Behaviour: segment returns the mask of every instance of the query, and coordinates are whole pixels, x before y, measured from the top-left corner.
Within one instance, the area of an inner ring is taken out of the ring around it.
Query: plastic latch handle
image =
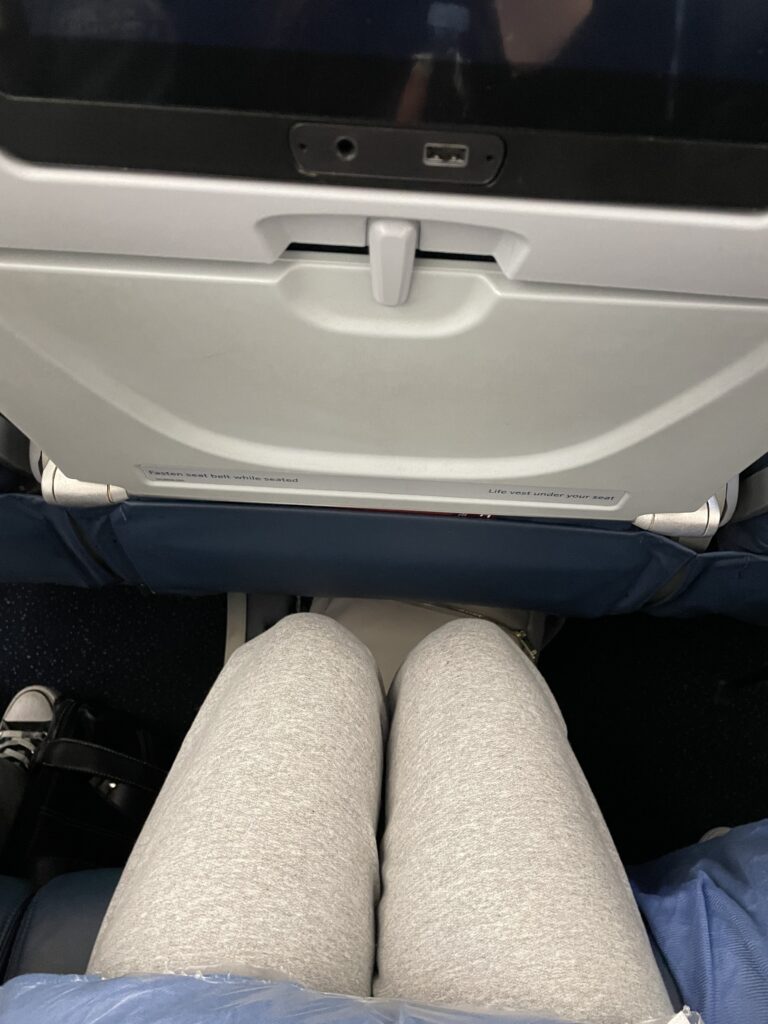
[[[368,235],[373,296],[376,301],[386,306],[399,306],[407,301],[411,288],[419,231],[416,223],[402,220],[376,219],[369,222]]]

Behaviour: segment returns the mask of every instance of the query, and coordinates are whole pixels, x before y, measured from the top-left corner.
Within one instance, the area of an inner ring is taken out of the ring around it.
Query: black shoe
[[[15,763],[22,769],[28,768],[49,731],[58,694],[50,688],[35,685],[24,688],[14,696],[7,707],[0,724],[0,759]]]

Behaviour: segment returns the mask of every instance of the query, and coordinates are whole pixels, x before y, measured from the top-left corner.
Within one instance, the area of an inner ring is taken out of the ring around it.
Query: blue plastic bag
[[[269,982],[220,976],[208,978],[172,975],[122,978],[111,980],[77,976],[29,975],[16,978],[0,988],[0,1021],[4,1024],[187,1024],[371,1024],[566,1024],[542,1018],[413,1006],[403,1002],[319,994],[287,982]],[[676,1016],[673,1024],[698,1024],[698,1014]]]

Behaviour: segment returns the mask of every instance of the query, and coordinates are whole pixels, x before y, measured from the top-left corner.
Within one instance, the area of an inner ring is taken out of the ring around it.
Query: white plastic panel
[[[721,213],[459,196],[403,190],[330,187],[140,173],[126,173],[34,166],[0,154],[0,248],[7,249],[273,263],[292,242],[328,245],[365,246],[368,220],[387,217],[419,223],[421,250],[494,256],[508,277],[522,281],[768,300],[768,213]]]
[[[768,316],[764,305],[636,293],[528,286],[510,281],[491,265],[418,261],[408,304],[388,309],[373,301],[368,259],[355,257],[287,257],[268,266],[8,254],[0,260],[0,406],[72,478],[123,485],[131,494],[465,512],[632,519],[644,513],[694,510],[768,446]]]

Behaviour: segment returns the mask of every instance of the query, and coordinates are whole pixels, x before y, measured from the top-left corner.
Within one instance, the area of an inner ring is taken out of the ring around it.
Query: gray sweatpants
[[[486,622],[462,619],[440,627],[407,657],[389,696],[392,723],[387,754],[385,831],[381,845],[383,891],[375,920],[379,890],[378,825],[386,719],[377,669],[368,650],[339,624],[323,616],[297,614],[243,647],[228,664],[202,707],[129,861],[98,938],[88,969],[103,974],[228,970],[261,977],[289,977],[315,989],[360,995],[398,996],[431,1004],[506,1008],[613,1024],[670,1016],[672,1011],[624,872],[595,802],[568,745],[562,718],[542,678],[505,632]]]

